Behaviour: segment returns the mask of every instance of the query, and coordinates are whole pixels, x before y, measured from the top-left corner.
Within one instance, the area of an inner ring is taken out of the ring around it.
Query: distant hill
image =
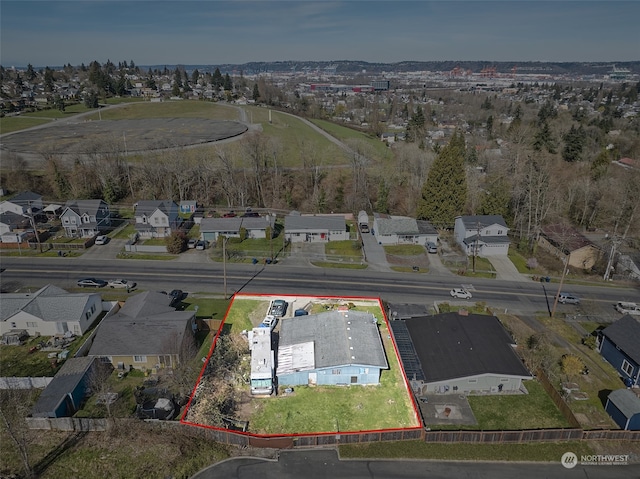
[[[457,67],[463,70],[478,72],[485,68],[495,68],[496,73],[511,73],[515,66],[518,73],[527,73],[583,75],[603,75],[611,72],[613,67],[627,69],[633,74],[640,73],[640,61],[626,62],[516,62],[468,61],[404,61],[393,63],[371,63],[363,61],[339,60],[341,61],[289,61],[267,62],[252,62],[241,64],[199,65],[180,65],[187,70],[191,71],[197,68],[200,72],[213,71],[217,68],[223,73],[236,74],[251,74],[302,71],[322,71],[339,74],[355,74],[359,73],[378,74],[385,72],[439,71],[446,72],[450,71]],[[148,65],[140,68],[153,69],[175,68],[175,65]]]

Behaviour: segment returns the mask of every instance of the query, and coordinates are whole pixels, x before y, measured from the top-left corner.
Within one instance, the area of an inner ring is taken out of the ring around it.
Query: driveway
[[[366,263],[368,264],[368,268],[378,271],[392,271],[386,257],[386,253],[382,245],[378,244],[374,235],[369,233],[362,233],[363,247],[363,251]]]
[[[503,256],[492,256],[485,258],[488,259],[496,271],[497,275],[497,279],[515,282],[530,282],[531,280],[529,277],[519,272],[508,257],[505,255]]]

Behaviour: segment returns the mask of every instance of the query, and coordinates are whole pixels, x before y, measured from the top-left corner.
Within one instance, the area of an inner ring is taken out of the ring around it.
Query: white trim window
[[[623,359],[621,368],[627,375],[631,377],[633,373],[634,369],[633,365],[630,363],[625,359]]]
[[[134,356],[134,362],[139,363],[146,363],[147,361],[147,360],[146,356],[136,356],[138,355]]]

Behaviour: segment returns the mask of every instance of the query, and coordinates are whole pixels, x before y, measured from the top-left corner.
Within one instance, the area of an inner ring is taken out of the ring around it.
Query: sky
[[[134,61],[136,65],[198,65],[241,64],[254,61],[324,61],[355,60],[386,63],[405,61],[473,60],[480,61],[618,62],[640,60],[640,0],[501,0],[497,1],[349,0],[338,1],[308,0],[269,1],[219,0],[172,1],[166,0],[110,1],[86,0],[0,0],[0,64],[5,67],[78,65],[82,63]]]

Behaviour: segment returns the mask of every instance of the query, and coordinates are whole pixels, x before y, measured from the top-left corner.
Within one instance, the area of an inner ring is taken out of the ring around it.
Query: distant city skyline
[[[72,0],[66,1],[2,0],[0,20],[0,64],[5,67],[78,65],[82,63],[134,61],[138,65],[174,65],[243,64],[248,62],[353,60],[375,63],[394,63],[402,61],[468,61],[615,62],[640,60],[640,2],[595,0],[555,1],[546,0],[398,1],[347,0],[339,1],[298,0],[282,1],[207,0],[179,1],[157,0],[118,1]]]

